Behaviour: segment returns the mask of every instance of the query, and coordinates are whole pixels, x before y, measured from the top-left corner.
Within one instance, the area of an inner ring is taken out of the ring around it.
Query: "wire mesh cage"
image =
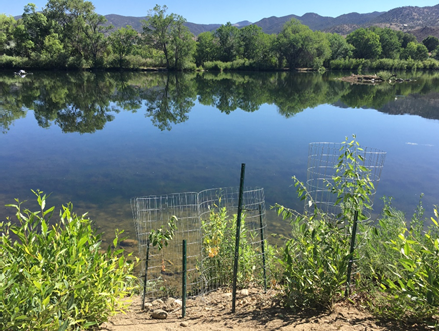
[[[336,175],[336,166],[339,162],[339,158],[343,144],[339,143],[316,142],[309,144],[308,161],[307,176],[306,187],[316,206],[327,214],[337,215],[340,211],[340,207],[336,205],[337,195],[331,192],[328,186],[335,184],[333,179]],[[376,193],[376,189],[380,179],[385,160],[386,152],[374,148],[362,147],[362,149],[355,148],[355,156],[361,156],[363,160],[358,163],[368,169],[368,171],[358,171],[361,179],[364,179],[367,175],[375,187],[369,196],[371,207],[373,204],[373,200]],[[308,202],[304,206],[308,206]]]
[[[174,216],[178,219],[176,223],[177,227],[173,238],[166,247],[160,250],[150,245],[147,274],[146,297],[151,298],[170,296],[179,297],[182,293],[182,241],[186,239],[187,247],[187,294],[192,295],[202,294],[224,285],[230,285],[233,265],[236,225],[236,217],[238,202],[239,188],[217,188],[202,191],[198,193],[190,192],[156,196],[133,198],[131,204],[135,227],[139,243],[139,254],[142,261],[141,275],[145,275],[146,268],[145,264],[148,238],[151,232],[160,228],[166,228],[170,219]],[[246,189],[243,193],[243,211],[240,250],[240,259],[238,277],[238,284],[262,281],[263,265],[262,253],[263,249],[261,235],[266,227],[264,189]]]

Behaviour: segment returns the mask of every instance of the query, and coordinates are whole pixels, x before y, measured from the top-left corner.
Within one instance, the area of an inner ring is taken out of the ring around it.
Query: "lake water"
[[[114,228],[125,229],[134,237],[130,204],[130,197],[201,190],[218,187],[238,186],[241,162],[246,164],[246,186],[264,187],[267,207],[277,202],[291,207],[300,208],[291,178],[295,174],[300,180],[306,180],[308,148],[309,142],[340,142],[355,133],[361,145],[379,149],[388,152],[375,199],[376,212],[381,207],[380,196],[392,196],[394,206],[410,215],[414,212],[421,193],[425,194],[423,204],[430,216],[434,204],[439,204],[439,74],[403,74],[415,80],[393,85],[387,84],[379,86],[351,85],[335,78],[343,74],[235,73],[206,73],[169,75],[165,73],[59,73],[37,72],[25,78],[15,77],[12,72],[0,72],[0,182],[0,214],[1,220],[15,212],[3,205],[19,200],[33,200],[31,189],[39,189],[51,194],[48,204],[58,206],[71,200],[78,213],[87,212],[110,239]],[[284,221],[276,220],[268,224],[270,232],[284,232],[288,227]],[[34,207],[30,202],[24,206]]]

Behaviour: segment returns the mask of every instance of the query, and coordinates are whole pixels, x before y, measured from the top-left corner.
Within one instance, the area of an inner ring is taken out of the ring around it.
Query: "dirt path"
[[[212,330],[235,330],[240,331],[261,329],[262,330],[297,330],[307,331],[356,330],[360,331],[379,330],[423,330],[414,325],[404,327],[381,323],[367,312],[345,303],[336,305],[333,312],[294,312],[281,307],[275,291],[270,291],[265,294],[253,289],[239,293],[236,308],[236,313],[231,315],[231,293],[219,290],[206,296],[188,300],[185,318],[181,318],[181,307],[172,298],[164,302],[157,301],[149,304],[146,312],[141,310],[140,297],[134,297],[131,305],[126,314],[119,314],[111,318],[109,322],[105,323],[101,326],[101,330],[118,331],[199,330],[205,331]],[[168,317],[162,320],[151,318],[151,312],[157,309],[163,309],[168,312]]]

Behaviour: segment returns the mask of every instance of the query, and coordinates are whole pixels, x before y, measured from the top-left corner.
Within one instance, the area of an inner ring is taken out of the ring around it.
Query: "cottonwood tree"
[[[379,35],[368,29],[360,28],[350,33],[346,38],[347,42],[354,46],[353,56],[356,58],[373,59],[378,59],[382,52],[382,49]]]
[[[312,67],[317,68],[323,65],[323,62],[331,56],[330,44],[324,33],[317,31],[313,31],[308,27],[302,24],[297,20],[293,19],[285,24],[277,38],[276,47],[279,53],[285,58],[290,69],[293,69],[299,67]]]
[[[119,67],[122,68],[123,66],[125,56],[130,55],[132,52],[138,40],[138,34],[129,24],[125,28],[121,28],[113,32],[110,36],[111,43],[113,52],[117,56],[118,62]]]
[[[183,69],[187,62],[192,59],[192,56],[195,49],[195,42],[192,35],[189,30],[184,24],[186,21],[183,17],[172,13],[168,15],[166,13],[168,7],[156,5],[148,14],[147,19],[142,21],[144,42],[149,45],[163,52],[165,57],[167,68],[179,70]]]

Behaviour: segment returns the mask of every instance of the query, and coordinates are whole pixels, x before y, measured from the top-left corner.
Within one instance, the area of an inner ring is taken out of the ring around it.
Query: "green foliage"
[[[422,42],[427,48],[429,52],[431,52],[436,49],[439,45],[439,40],[437,37],[431,36],[427,36]]]
[[[329,60],[334,60],[348,58],[352,57],[352,52],[354,48],[353,46],[348,43],[344,37],[336,33],[328,33],[326,36],[329,42],[330,47],[331,51],[331,56]]]
[[[370,208],[369,199],[373,186],[369,178],[369,170],[362,165],[364,159],[361,154],[362,150],[354,135],[351,141],[346,140],[342,143],[335,176],[332,183],[327,184],[331,192],[337,195],[336,205],[340,205],[341,213],[335,217],[324,213],[315,204],[304,184],[293,177],[300,199],[307,201],[309,207],[314,207],[314,211],[302,214],[279,205],[275,205],[279,214],[282,214],[284,219],[291,219],[292,231],[292,238],[286,242],[283,259],[286,300],[287,305],[299,307],[322,307],[330,309],[335,302],[341,299],[345,286],[350,283],[347,277],[348,262],[352,258],[349,251],[351,236],[351,229],[354,219],[354,211],[359,213],[359,220],[365,219],[363,209]]]
[[[231,62],[239,58],[241,53],[241,45],[240,30],[229,22],[227,24],[220,27],[213,33],[218,42],[217,55],[218,53],[218,60],[225,62]]]
[[[349,258],[348,250],[349,246],[349,238],[346,234],[343,226],[337,222],[328,222],[328,217],[317,208],[310,214],[306,213],[302,215],[277,204],[278,214],[282,214],[284,219],[291,219],[290,223],[292,227],[291,238],[285,244],[282,264],[285,271],[282,283],[286,294],[285,304],[291,307],[306,307],[331,309],[333,304],[342,297],[346,280],[346,270]],[[296,183],[299,187],[299,193],[305,187],[295,179]]]
[[[369,29],[378,35],[382,50],[380,57],[383,58],[394,59],[398,59],[401,48],[401,41],[399,40],[397,32],[389,28],[372,27]]]
[[[382,52],[382,46],[381,48],[380,38],[377,34],[370,30],[361,28],[352,32],[347,36],[346,41],[354,47],[353,54],[354,58],[369,59],[375,59],[379,57]]]
[[[16,224],[10,221],[0,223],[0,229],[3,234],[1,238],[0,279],[0,300],[1,314],[0,327],[4,330],[60,330],[73,329],[77,330],[97,325],[104,321],[117,310],[123,309],[123,304],[117,299],[128,295],[136,278],[131,274],[134,264],[123,255],[123,249],[118,249],[119,236],[122,232],[117,231],[113,246],[102,252],[101,236],[94,231],[90,220],[83,215],[79,216],[73,213],[71,203],[63,206],[58,223],[51,221],[54,211],[54,207],[46,209],[46,195],[37,190],[36,195],[40,210],[35,212],[22,208],[22,203],[17,200],[17,204],[8,205],[16,209]]]
[[[365,270],[365,275],[372,277],[380,288],[374,289],[370,307],[374,313],[383,317],[414,322],[431,320],[437,313],[439,305],[439,243],[438,211],[436,207],[434,210],[435,218],[431,218],[432,223],[425,232],[423,221],[418,217],[422,217],[422,211],[414,214],[409,228],[403,216],[386,204],[384,217],[379,222],[379,226],[373,231],[367,246],[369,253],[365,257],[370,266],[370,270]]]
[[[203,245],[203,269],[206,270],[212,282],[209,286],[231,285],[233,281],[233,276],[237,215],[229,215],[225,207],[214,206],[210,211],[209,218],[202,221]],[[256,247],[252,245],[252,242],[257,241],[255,232],[249,231],[246,225],[246,214],[242,214],[241,221],[240,243],[239,250],[239,265],[237,277],[237,283],[238,287],[245,287],[255,283],[262,284],[262,253],[260,245]],[[275,266],[274,256],[277,250],[265,243],[266,250],[267,272],[270,276],[274,273]]]
[[[137,41],[137,32],[129,25],[125,28],[121,28],[115,31],[110,35],[111,45],[113,51],[117,56],[118,64],[119,68],[123,68],[123,65],[125,57],[133,52],[134,45]]]
[[[197,38],[196,51],[194,56],[196,64],[200,66],[206,62],[215,60],[217,51],[217,47],[214,41],[214,36],[212,32],[204,32],[199,34]]]
[[[374,186],[369,176],[370,170],[363,165],[365,160],[362,154],[363,150],[357,140],[354,134],[353,139],[349,142],[347,136],[340,149],[340,154],[336,168],[336,176],[332,178],[334,184],[327,182],[331,192],[337,195],[337,199],[334,204],[341,207],[342,213],[338,215],[339,219],[348,222],[353,222],[353,212],[356,211],[359,213],[359,221],[366,218],[363,211],[366,209],[371,209],[370,196],[374,189]]]
[[[151,231],[148,237],[149,241],[153,247],[157,246],[158,250],[160,251],[163,247],[167,247],[170,240],[172,240],[174,236],[174,234],[177,229],[176,223],[178,220],[176,216],[172,216],[167,225],[167,226],[166,230],[163,226],[158,229],[154,230]]]
[[[142,21],[143,27],[143,35],[145,43],[163,52],[166,62],[166,67],[169,69],[174,69],[179,70],[184,69],[186,62],[190,61],[195,50],[195,42],[187,27],[183,25],[186,21],[182,16],[174,14],[167,15],[166,13],[167,7],[156,5],[153,10],[148,13],[147,20]]]
[[[413,42],[409,42],[407,46],[401,53],[401,58],[406,60],[411,59],[417,61],[422,61],[427,59],[428,57],[428,52],[427,47],[422,44],[417,43]]]
[[[313,31],[308,27],[293,19],[285,24],[280,33],[278,34],[275,46],[281,57],[285,59],[290,70],[300,67],[307,67],[318,68],[323,65],[323,62],[331,56],[331,51],[330,44],[324,33],[317,31]]]

